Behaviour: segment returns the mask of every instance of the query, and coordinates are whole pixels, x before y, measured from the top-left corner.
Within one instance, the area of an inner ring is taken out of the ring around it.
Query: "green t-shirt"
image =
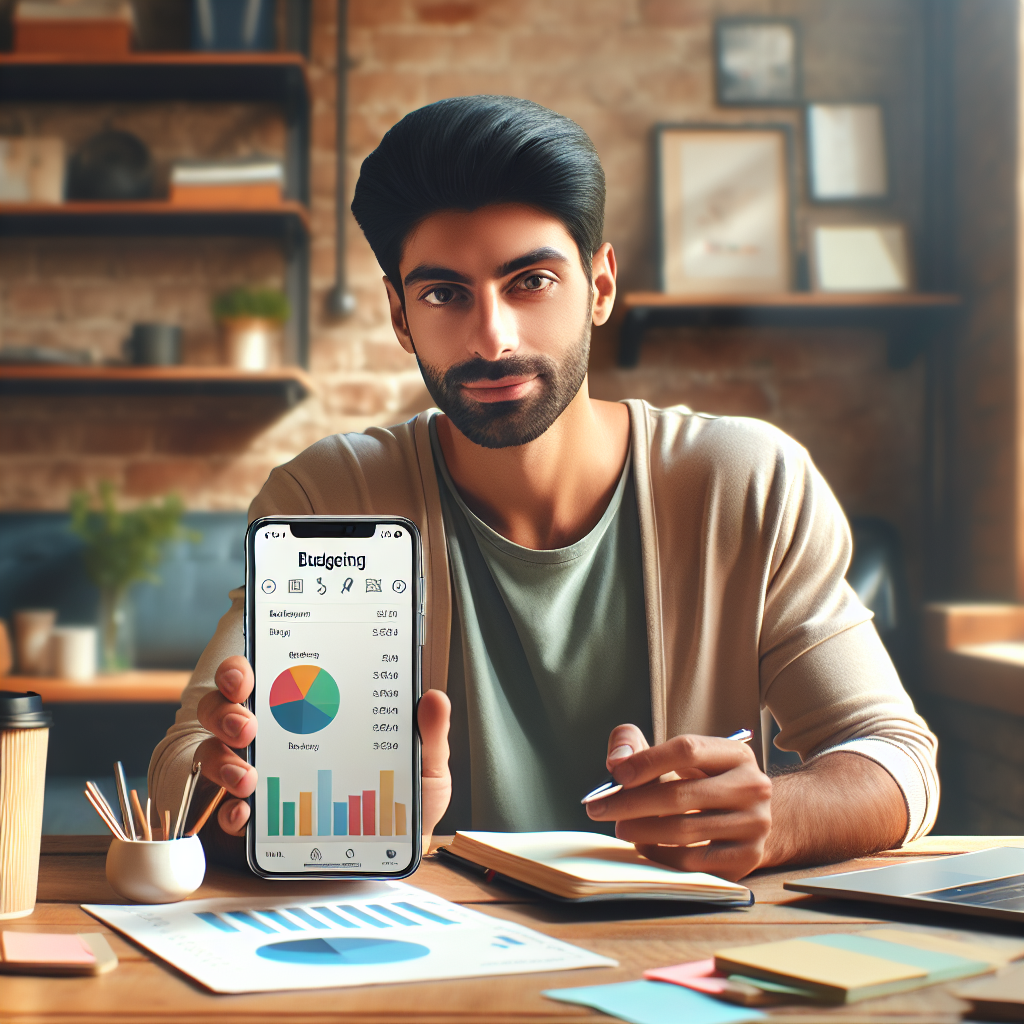
[[[586,537],[565,548],[538,551],[514,544],[490,528],[465,505],[449,475],[432,420],[431,436],[439,483],[453,587],[453,609],[448,684],[453,710],[450,738],[453,799],[436,833],[469,828],[499,831],[574,829],[613,832],[612,826],[590,821],[579,799],[604,776],[608,735],[617,724],[634,723],[651,739],[651,700],[639,524],[630,456],[603,517]]]

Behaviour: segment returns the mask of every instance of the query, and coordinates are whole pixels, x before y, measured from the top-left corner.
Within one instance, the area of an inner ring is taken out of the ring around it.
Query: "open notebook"
[[[512,833],[459,831],[450,846],[441,848],[441,852],[562,900],[585,901],[620,899],[666,899],[748,907],[754,900],[749,888],[704,873],[682,872],[658,864],[642,856],[631,843],[600,834],[568,831]]]

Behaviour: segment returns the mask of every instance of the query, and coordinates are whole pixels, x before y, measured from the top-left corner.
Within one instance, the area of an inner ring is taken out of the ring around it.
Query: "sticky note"
[[[992,965],[979,959],[969,959],[951,954],[904,944],[890,942],[861,933],[812,936],[806,937],[803,941],[853,953],[882,958],[888,961],[925,970],[930,982],[938,982],[954,980],[986,972],[992,969]]]
[[[793,980],[800,984],[806,983],[833,998],[843,999],[849,991],[874,989],[882,986],[928,978],[928,971],[924,968],[889,961],[880,957],[833,947],[803,939],[734,948],[715,955],[716,966],[725,973],[765,977],[769,980],[782,981]]]
[[[729,982],[725,976],[716,971],[714,959],[710,958],[704,960],[689,962],[666,967],[646,970],[643,975],[645,979],[679,985],[710,995],[720,995],[728,989]]]
[[[984,961],[995,966],[1003,966],[1024,954],[1024,942],[1011,942],[998,946],[981,941],[967,942],[922,932],[885,927],[859,933],[867,937],[961,957],[969,960]]]
[[[687,988],[656,981],[644,980],[605,985],[549,990],[542,994],[549,998],[590,1007],[633,1024],[679,1024],[682,1020],[688,1024],[736,1024],[740,1022],[761,1020],[765,1015],[757,1011],[720,1002]]]
[[[4,931],[0,936],[2,942],[3,960],[9,963],[92,964],[96,962],[96,957],[77,934],[50,934],[16,931]]]

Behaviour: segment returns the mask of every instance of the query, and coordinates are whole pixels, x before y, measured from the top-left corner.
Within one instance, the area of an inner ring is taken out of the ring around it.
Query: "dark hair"
[[[403,244],[414,227],[430,214],[447,209],[473,210],[496,203],[522,203],[550,213],[564,225],[578,247],[583,267],[589,279],[593,254],[602,243],[605,197],[605,176],[592,140],[574,121],[533,102],[515,97],[481,95],[445,99],[412,111],[388,131],[377,148],[363,161],[351,209],[385,274],[402,295],[399,265]]]

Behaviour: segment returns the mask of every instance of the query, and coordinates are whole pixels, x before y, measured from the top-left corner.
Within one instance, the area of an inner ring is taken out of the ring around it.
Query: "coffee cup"
[[[35,909],[42,827],[48,731],[52,721],[38,694],[0,691],[0,824],[3,841],[0,845],[0,920],[27,916]]]
[[[14,612],[15,649],[18,672],[23,675],[48,675],[50,671],[50,639],[57,615],[56,611],[51,609],[23,609]]]
[[[124,343],[125,356],[132,364],[156,366],[176,365],[181,363],[181,328],[175,325],[162,323],[135,323],[129,338]]]

